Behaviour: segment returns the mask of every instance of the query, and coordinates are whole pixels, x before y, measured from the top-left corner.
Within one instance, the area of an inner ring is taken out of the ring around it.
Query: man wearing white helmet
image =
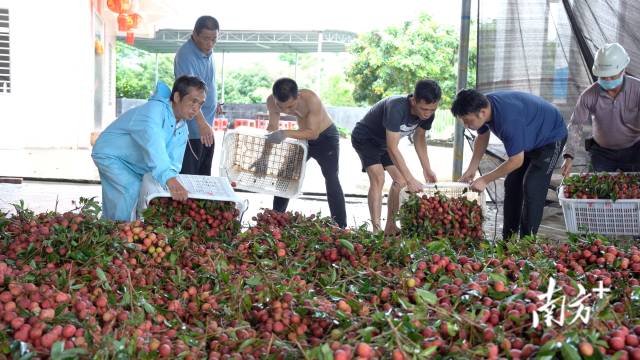
[[[562,172],[565,177],[570,173],[573,160],[575,153],[583,139],[583,127],[592,115],[592,137],[586,139],[585,148],[590,154],[593,171],[640,171],[640,80],[625,74],[625,69],[631,60],[624,48],[618,42],[605,45],[597,51],[592,70],[594,75],[598,77],[598,81],[588,88],[580,95],[570,121],[568,141],[563,154],[565,160],[562,166]]]

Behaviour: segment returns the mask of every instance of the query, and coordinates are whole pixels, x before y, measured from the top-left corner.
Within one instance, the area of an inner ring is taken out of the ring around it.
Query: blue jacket
[[[158,82],[155,92],[148,102],[142,105],[131,109],[124,113],[104,130],[97,140],[92,152],[92,157],[105,157],[119,159],[124,166],[141,177],[146,173],[150,173],[156,181],[165,186],[168,179],[176,176],[180,172],[188,137],[188,130],[184,120],[177,123],[169,98],[171,91],[165,83]]]

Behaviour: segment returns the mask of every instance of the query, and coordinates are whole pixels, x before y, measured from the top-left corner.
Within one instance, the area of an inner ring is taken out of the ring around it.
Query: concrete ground
[[[12,176],[32,179],[21,184],[0,184],[0,211],[12,211],[12,204],[23,200],[26,206],[37,212],[56,210],[66,211],[74,208],[72,201],[77,201],[81,197],[95,197],[100,200],[101,190],[99,185],[91,184],[68,183],[61,181],[30,181],[40,179],[68,179],[91,182],[99,181],[99,176],[90,156],[90,150],[28,149],[15,150],[11,149],[0,149],[0,176]],[[360,162],[348,139],[341,139],[340,176],[344,192],[347,196],[347,212],[349,226],[358,226],[368,222],[369,214],[366,199],[368,187],[368,179],[366,174],[361,172]],[[432,166],[440,181],[450,181],[453,155],[452,148],[429,146],[428,150]],[[564,237],[565,228],[561,209],[556,205],[545,208],[545,215],[540,233],[551,237],[560,238]],[[309,214],[318,212],[329,215],[328,205],[325,198],[304,195],[290,201],[289,209]],[[325,193],[324,181],[319,167],[312,159],[307,165],[303,191],[307,193]],[[261,208],[271,208],[272,196],[260,194],[239,193],[240,198],[249,199],[249,207],[243,221],[246,225]],[[420,165],[414,149],[406,138],[400,143],[401,151],[417,179],[422,178]],[[494,231],[494,223],[498,225],[496,232],[500,238],[502,220],[500,208],[496,216],[495,206],[488,205],[486,229],[488,236],[493,237]],[[213,171],[214,176],[218,174],[220,147],[223,134],[217,131]],[[465,159],[469,159],[471,154],[467,146],[465,152]],[[387,176],[386,187],[390,185],[391,179]],[[386,206],[382,213],[386,214]]]

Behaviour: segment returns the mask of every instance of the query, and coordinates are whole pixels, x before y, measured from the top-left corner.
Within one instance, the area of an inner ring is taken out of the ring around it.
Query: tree
[[[116,45],[116,97],[122,97],[140,99],[147,99],[152,93],[155,88],[155,79],[156,55],[133,47],[118,41]],[[158,79],[163,81],[171,87],[174,81],[173,62],[174,54],[158,54]]]
[[[349,50],[356,58],[347,71],[347,77],[355,86],[353,96],[356,102],[365,102],[372,104],[389,95],[411,93],[417,80],[427,78],[437,80],[443,91],[441,106],[449,108],[456,89],[456,63],[458,48],[458,33],[451,27],[443,26],[437,23],[428,14],[421,14],[417,20],[405,22],[401,27],[390,27],[382,31],[369,32],[359,36]],[[475,82],[475,60],[470,62],[469,72]],[[475,55],[475,50],[470,48],[471,57]]]
[[[352,95],[353,91],[353,84],[349,83],[343,74],[333,74],[323,81],[321,97],[324,104],[330,106],[357,106]]]
[[[268,74],[267,70],[261,65],[253,65],[255,66],[230,71],[225,74],[225,102],[236,104],[253,104],[265,102],[266,98],[270,93],[273,80]],[[218,89],[219,97],[222,89]]]

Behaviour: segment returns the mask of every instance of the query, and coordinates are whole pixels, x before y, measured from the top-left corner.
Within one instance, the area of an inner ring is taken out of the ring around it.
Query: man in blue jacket
[[[212,126],[216,112],[222,111],[217,103],[215,68],[215,63],[213,55],[213,49],[217,41],[219,33],[219,22],[212,16],[201,16],[197,20],[190,38],[178,49],[174,61],[174,72],[175,78],[185,75],[196,76],[204,82],[208,89],[205,102],[200,111],[195,114],[195,121],[188,122],[189,134],[189,143],[184,155],[183,165],[181,173],[199,175],[211,175],[212,162],[214,151],[214,139]]]
[[[206,85],[198,77],[184,76],[176,79],[172,91],[164,83],[158,82],[155,92],[147,103],[131,109],[124,113],[103,131],[97,140],[92,152],[92,157],[98,169],[102,186],[102,213],[103,218],[119,221],[129,221],[135,218],[135,210],[144,174],[150,173],[157,182],[166,186],[175,200],[187,200],[187,190],[177,181],[176,177],[180,171],[188,137],[188,130],[183,120],[192,119],[204,103],[206,94]]]
[[[553,172],[567,138],[567,129],[561,114],[554,106],[538,96],[518,91],[498,91],[484,95],[474,89],[465,89],[458,93],[451,107],[452,114],[462,121],[467,128],[477,131],[479,135],[475,141],[472,159],[468,168],[459,181],[472,181],[471,188],[476,191],[483,192],[488,183],[505,176],[503,239],[507,239],[518,233],[521,237],[536,234],[540,225],[548,187]],[[489,142],[491,131],[503,142],[509,159],[492,171],[474,180],[475,175]]]

